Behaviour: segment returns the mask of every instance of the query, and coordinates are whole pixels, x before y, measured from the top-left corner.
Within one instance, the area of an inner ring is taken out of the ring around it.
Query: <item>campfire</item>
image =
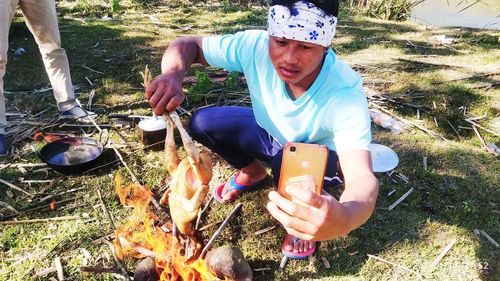
[[[121,179],[118,175],[115,179],[115,187],[121,203],[125,206],[133,207],[133,211],[128,220],[121,228],[116,230],[114,244],[115,252],[118,258],[132,257],[136,258],[153,257],[155,260],[157,272],[160,276],[160,280],[220,280],[210,270],[206,262],[202,259],[198,259],[191,261],[183,253],[184,249],[178,241],[169,230],[173,225],[170,223],[162,224],[159,217],[155,213],[151,211],[149,207],[153,194],[147,187],[137,184],[133,184],[126,186],[122,186]]]

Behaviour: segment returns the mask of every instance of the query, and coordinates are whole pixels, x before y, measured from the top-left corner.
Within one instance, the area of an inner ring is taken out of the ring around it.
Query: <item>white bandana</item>
[[[270,7],[268,15],[268,34],[273,36],[300,41],[310,43],[318,44],[325,47],[329,46],[336,32],[337,17],[327,15],[320,9],[313,4],[306,1],[298,1],[292,6],[291,12],[286,6],[276,5]]]

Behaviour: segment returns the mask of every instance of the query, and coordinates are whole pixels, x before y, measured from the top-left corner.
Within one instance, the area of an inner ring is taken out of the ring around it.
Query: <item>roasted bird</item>
[[[204,149],[198,149],[193,141],[183,127],[181,121],[176,113],[164,114],[167,125],[167,132],[165,142],[165,166],[171,177],[169,189],[163,195],[159,203],[164,205],[168,202],[172,219],[180,232],[196,242],[196,233],[191,223],[197,218],[200,208],[209,189],[209,183],[212,177],[212,161],[209,152]],[[174,138],[174,123],[180,134],[187,156],[181,160],[177,153],[177,149]],[[200,243],[196,243],[198,247]]]

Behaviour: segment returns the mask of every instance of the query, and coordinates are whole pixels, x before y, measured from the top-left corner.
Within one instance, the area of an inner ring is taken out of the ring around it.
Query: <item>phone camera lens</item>
[[[290,151],[293,152],[297,151],[296,150],[296,147],[292,146],[291,148],[290,146]]]

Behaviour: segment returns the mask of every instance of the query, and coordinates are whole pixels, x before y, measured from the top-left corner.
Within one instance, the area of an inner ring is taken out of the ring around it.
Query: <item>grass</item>
[[[373,127],[374,141],[393,147],[401,161],[395,172],[409,176],[409,183],[380,174],[381,189],[376,211],[367,223],[344,238],[322,243],[315,259],[289,262],[285,271],[278,270],[281,255],[279,249],[284,231],[280,228],[255,237],[253,232],[278,223],[265,211],[266,194],[274,188],[270,180],[258,191],[245,193],[238,201],[244,204],[240,215],[230,223],[215,245],[231,243],[241,248],[252,268],[272,268],[254,273],[255,280],[417,280],[414,274],[368,258],[367,254],[376,255],[419,272],[430,280],[500,280],[499,250],[482,237],[475,237],[472,229],[481,229],[500,242],[499,204],[500,192],[499,180],[500,163],[498,158],[486,152],[462,115],[464,106],[468,116],[486,116],[480,123],[499,132],[500,106],[499,75],[478,76],[498,71],[500,52],[498,45],[499,32],[473,29],[436,28],[350,16],[343,11],[333,47],[339,55],[362,74],[365,85],[396,99],[397,103],[385,104],[394,113],[440,133],[450,141],[438,140],[420,131],[409,128],[401,135],[394,135],[377,126]],[[108,114],[132,111],[137,114],[151,114],[148,103],[144,100],[139,72],[148,64],[158,74],[163,50],[178,35],[218,34],[265,26],[265,12],[259,9],[243,10],[214,5],[185,6],[150,3],[142,6],[126,1],[120,1],[120,13],[115,13],[112,22],[101,19],[110,11],[110,7],[90,1],[58,1],[62,41],[69,57],[74,85],[80,85],[79,98],[86,103],[92,88],[96,93],[92,106],[102,117],[100,123],[106,123]],[[0,176],[33,193],[55,194],[73,188],[83,189],[57,199],[75,199],[56,210],[45,209],[20,215],[18,220],[88,214],[88,219],[40,224],[0,226],[0,280],[42,280],[56,274],[36,278],[34,272],[53,266],[54,257],[61,257],[65,276],[72,280],[119,280],[114,274],[91,274],[82,272],[79,267],[97,265],[114,268],[113,259],[106,245],[91,242],[111,232],[109,222],[102,212],[96,190],[100,190],[116,223],[120,224],[130,212],[119,204],[111,178],[118,171],[126,175],[125,169],[115,164],[99,169],[96,173],[62,178],[48,190],[46,184],[25,184],[20,179],[52,179],[59,176],[51,171],[47,174],[29,169],[27,174],[15,168],[0,169]],[[10,30],[10,48],[24,47],[28,52],[19,58],[10,51],[4,89],[10,92],[31,91],[49,86],[36,46],[21,17],[16,17]],[[131,145],[121,149],[128,164],[141,181],[159,195],[165,184],[166,173],[162,166],[162,152],[142,151],[134,129],[120,132]],[[234,75],[225,83],[214,81],[220,70],[197,67],[199,71],[208,73],[213,82],[210,87],[214,92],[205,98],[189,98],[183,106],[189,110],[212,103],[224,103],[245,91],[244,87],[235,90]],[[57,111],[51,93],[6,94],[8,107],[14,111],[35,113],[48,108],[47,117]],[[33,141],[27,140],[16,145],[16,156],[1,159],[1,163],[20,162],[40,162],[29,146]],[[234,206],[212,203],[202,220],[202,225],[224,219]],[[5,188],[0,191],[0,199],[19,210],[31,205],[24,195],[15,191],[10,198]],[[212,187],[228,177],[232,170],[218,157]],[[453,238],[458,241],[436,268],[431,268],[432,261]],[[383,210],[412,187],[416,190],[392,211]],[[451,46],[441,45],[432,36],[443,34],[458,40]],[[500,138],[480,130],[486,142],[500,144]],[[416,120],[414,108],[402,105],[403,101],[421,107],[421,120]],[[215,230],[214,226],[201,233],[207,240]],[[329,259],[332,268],[325,270],[321,257]],[[129,258],[126,265],[132,270],[137,261]],[[422,169],[423,156],[428,158],[428,170]],[[194,89],[192,83],[186,85],[186,89]],[[116,144],[121,140],[112,133]],[[91,72],[84,66],[103,73]],[[459,138],[448,122],[458,131]],[[4,216],[10,211],[2,209]]]

